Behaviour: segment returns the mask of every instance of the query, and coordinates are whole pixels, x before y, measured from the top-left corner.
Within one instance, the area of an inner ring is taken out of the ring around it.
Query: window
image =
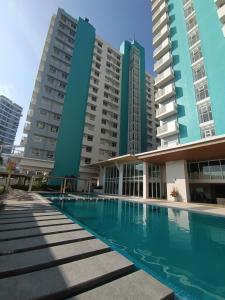
[[[102,45],[102,43],[98,41],[97,43],[100,48],[102,48],[103,43]]]
[[[198,29],[196,29],[189,33],[188,39],[189,41],[189,45],[190,47],[194,45],[195,43],[199,41],[199,34]]]
[[[87,140],[89,141],[93,141],[93,136],[89,135],[87,135]]]
[[[106,130],[103,128],[101,128],[101,133],[104,134],[106,133]]]
[[[116,142],[112,142],[112,147],[116,147],[117,145],[117,143]]]
[[[197,23],[196,22],[195,16],[191,17],[187,22],[187,28],[189,32]]]
[[[216,135],[215,134],[215,130],[214,125],[209,125],[211,126],[202,127],[201,130],[201,136],[202,138],[206,138],[212,136]]]
[[[95,65],[97,69],[100,69],[101,64],[100,66],[100,64],[96,62]]]
[[[98,71],[94,71],[94,73],[98,78],[100,73]]]
[[[50,131],[56,133],[58,132],[58,127],[56,126],[51,126]]]
[[[107,111],[103,109],[102,111],[103,115],[107,115]]]
[[[192,63],[196,62],[198,60],[202,57],[202,53],[200,45],[194,48],[194,49],[190,51],[191,57],[191,59]]]
[[[46,153],[47,158],[53,158],[54,157],[54,153],[51,151],[47,151],[47,155]]]
[[[86,152],[92,152],[92,147],[88,146],[86,146]]]
[[[91,110],[96,111],[96,106],[92,105],[90,106]]]
[[[45,123],[40,121],[37,121],[37,128],[42,129],[46,128],[45,127]]]
[[[93,92],[97,93],[98,91],[99,90],[95,87],[92,87]]]
[[[32,149],[32,154],[37,157],[39,157],[41,154],[41,152],[37,149]]]
[[[117,123],[113,123],[113,128],[117,128]]]
[[[47,94],[51,94],[52,90],[50,87],[46,86],[45,85],[45,90]]]
[[[60,115],[55,113],[54,114],[54,119],[56,120],[60,120]]]
[[[185,17],[188,17],[194,10],[193,5],[190,1],[190,4],[185,7],[184,11]]]
[[[117,132],[112,132],[112,136],[115,137],[117,137]]]
[[[56,68],[50,65],[49,67],[49,71],[52,73],[56,73]]]
[[[207,81],[205,80],[195,85],[195,91],[196,97],[196,101],[199,101],[204,99],[208,97],[209,97],[208,90],[208,88]]]
[[[212,115],[210,102],[209,104],[208,102],[200,106],[198,106],[199,120],[200,123],[204,123],[209,121],[212,120]]]
[[[90,164],[91,162],[91,158],[85,158],[85,162],[86,164]]]
[[[107,122],[106,119],[102,119],[101,123],[104,124],[108,123]]]
[[[60,87],[62,88],[66,88],[66,83],[62,82],[60,82]]]
[[[62,78],[67,79],[68,78],[68,74],[66,72],[62,72]]]
[[[62,99],[64,98],[64,93],[60,92],[58,92],[58,97]]]
[[[194,81],[197,81],[202,78],[206,76],[205,71],[204,65],[202,61],[201,63],[198,63],[193,69],[193,75]]]

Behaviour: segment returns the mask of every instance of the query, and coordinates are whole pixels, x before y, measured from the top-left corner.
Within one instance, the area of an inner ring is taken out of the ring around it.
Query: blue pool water
[[[136,203],[129,201],[98,199],[100,200],[64,200],[63,204],[59,201],[54,201],[54,205],[61,209],[67,214],[79,222],[113,247],[134,261],[138,267],[140,267],[151,274],[165,284],[175,290],[177,297],[183,299],[225,299],[225,218],[206,215],[206,214],[188,212],[183,210],[174,209]]]

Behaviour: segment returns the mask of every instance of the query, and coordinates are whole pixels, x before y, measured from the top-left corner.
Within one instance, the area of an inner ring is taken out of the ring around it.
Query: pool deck
[[[173,299],[173,292],[168,288],[143,271],[136,268],[133,263],[96,238],[80,226],[69,219],[55,208],[51,206],[49,202],[36,194],[13,190],[7,196],[0,196],[0,299],[14,300],[39,299],[52,299],[101,300],[105,299],[110,300],[120,299],[147,300]]]

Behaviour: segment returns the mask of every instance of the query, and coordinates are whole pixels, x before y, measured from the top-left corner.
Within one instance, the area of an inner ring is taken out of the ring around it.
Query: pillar
[[[149,177],[148,170],[148,164],[147,162],[143,162],[143,198],[145,199],[149,197],[149,186],[148,181]]]
[[[177,192],[177,196],[176,199],[177,201],[186,202],[190,201],[190,193],[188,175],[187,166],[187,162],[183,160],[178,160],[180,161],[174,161],[166,162],[166,172],[167,192],[167,196],[168,200],[172,200],[171,193],[174,188]]]
[[[120,164],[118,168],[119,170],[119,180],[118,191],[118,195],[123,195],[123,164]]]
[[[34,176],[31,176],[29,183],[28,193],[29,192],[33,191],[32,190],[32,187],[34,179]]]

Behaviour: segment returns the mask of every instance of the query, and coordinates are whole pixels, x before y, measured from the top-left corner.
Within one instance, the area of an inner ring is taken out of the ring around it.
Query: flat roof
[[[91,164],[91,166],[100,166],[111,165],[113,163],[121,162],[121,161],[125,162],[132,161],[136,161],[139,159],[134,155],[130,154],[126,154],[126,155],[119,156],[111,158],[107,160],[96,162],[98,163]]]
[[[206,160],[221,159],[225,158],[225,136],[224,135],[211,138],[210,139],[206,139],[195,142],[177,146],[172,148],[166,148],[148,152],[137,154],[136,157],[140,160],[156,164],[163,164],[169,161],[186,160],[193,161],[198,160],[198,161],[202,160]]]

